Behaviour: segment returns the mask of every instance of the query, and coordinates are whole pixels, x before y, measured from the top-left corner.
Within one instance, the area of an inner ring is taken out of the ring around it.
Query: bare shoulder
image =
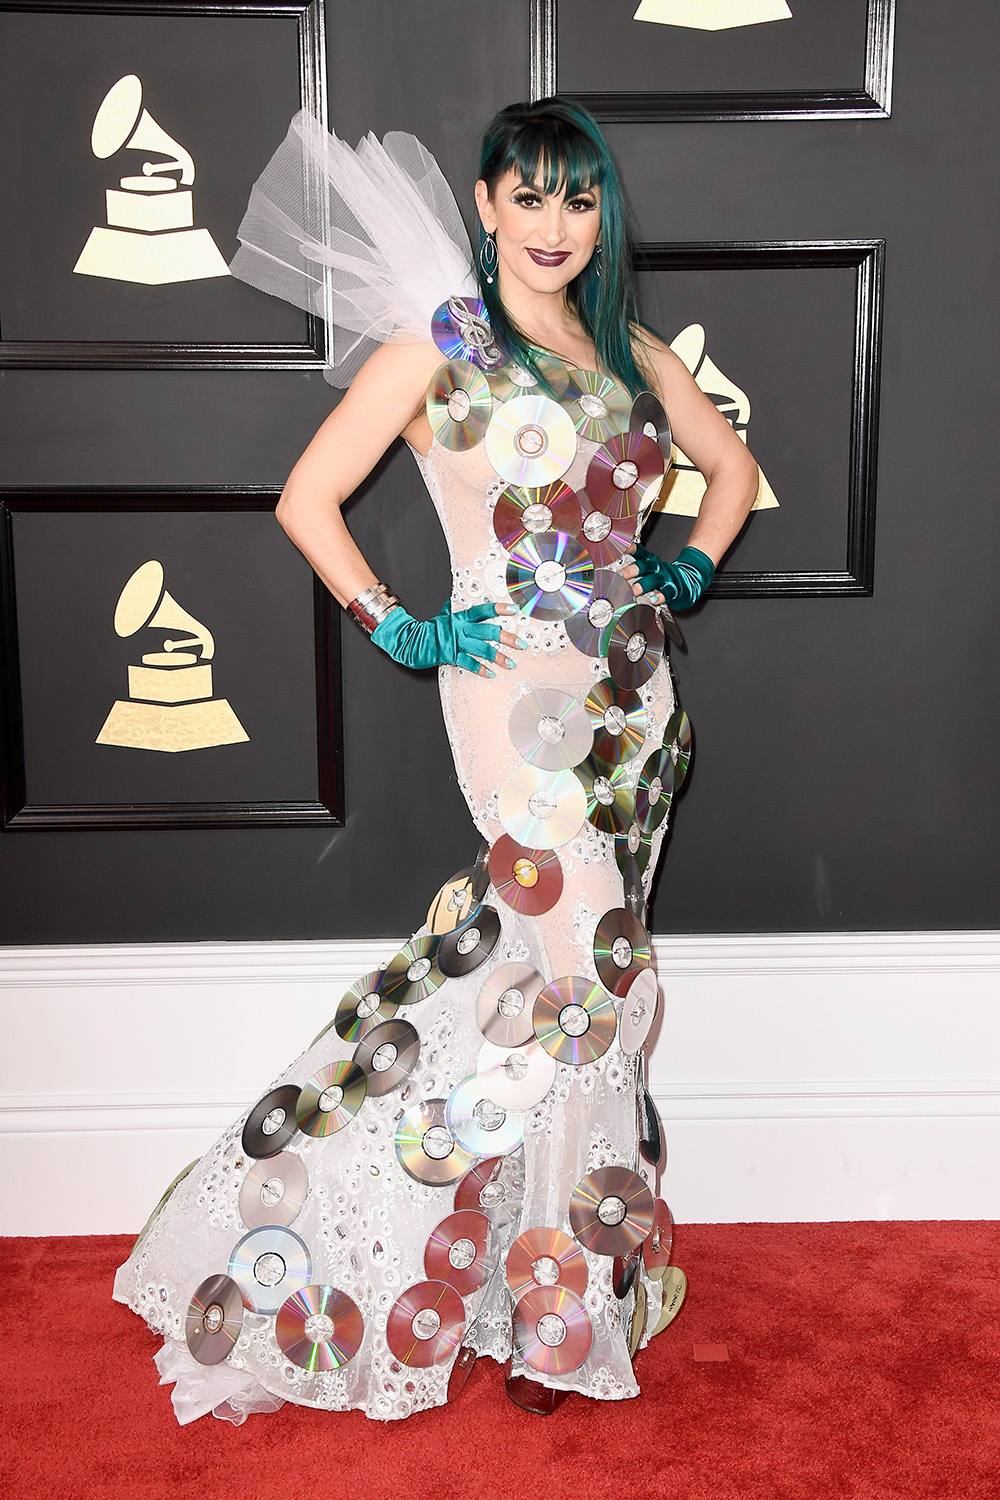
[[[378,347],[358,372],[351,384],[350,390],[380,388],[387,393],[401,395],[411,390],[422,397],[431,377],[442,362],[443,356],[434,344],[427,342],[389,342]]]
[[[632,326],[633,342],[637,355],[655,378],[658,392],[665,406],[669,406],[670,396],[674,397],[688,390],[694,381],[686,365],[658,335],[644,327]]]

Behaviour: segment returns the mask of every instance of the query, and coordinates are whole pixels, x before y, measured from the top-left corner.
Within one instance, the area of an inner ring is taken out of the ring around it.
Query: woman
[[[277,518],[325,583],[382,650],[409,667],[439,666],[442,701],[460,783],[488,853],[434,898],[426,925],[387,966],[353,985],[328,1029],[177,1186],[119,1273],[115,1293],[168,1336],[157,1361],[182,1422],[211,1409],[234,1420],[286,1400],[392,1419],[454,1398],[477,1352],[512,1361],[507,1390],[526,1409],[547,1413],[571,1390],[603,1399],[637,1395],[630,1354],[660,1322],[664,1213],[641,1175],[642,1045],[656,1006],[644,907],[673,791],[687,766],[686,722],[674,703],[659,606],[691,607],[746,518],[759,483],[755,461],[670,349],[636,321],[625,210],[615,169],[595,122],[580,107],[559,98],[504,109],[487,130],[477,191],[481,303],[461,264],[461,223],[434,163],[409,136],[364,142],[355,155],[302,116],[254,192],[233,271],[304,306],[323,306],[342,341],[337,372],[352,384],[291,472]],[[453,596],[434,620],[416,621],[370,568],[345,527],[340,508],[399,435],[410,445],[449,540]],[[689,543],[672,563],[647,552],[634,539],[663,477],[671,432],[709,482]]]

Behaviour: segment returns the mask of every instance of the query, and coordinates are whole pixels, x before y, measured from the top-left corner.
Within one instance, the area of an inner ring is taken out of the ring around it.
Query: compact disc
[[[642,1247],[642,1256],[644,1265],[649,1275],[657,1279],[661,1278],[669,1263],[673,1239],[673,1220],[669,1207],[663,1199],[657,1198],[654,1203],[652,1226],[649,1234]]]
[[[480,1211],[466,1210],[451,1214],[439,1223],[429,1236],[424,1254],[424,1267],[428,1279],[447,1282],[464,1298],[480,1288],[486,1273],[486,1251],[491,1221]]]
[[[507,1281],[515,1301],[537,1286],[561,1286],[581,1298],[585,1295],[588,1279],[587,1263],[579,1244],[559,1229],[544,1226],[526,1230],[515,1239],[508,1252],[505,1265]]]
[[[231,1254],[228,1268],[229,1274],[238,1285],[245,1305],[253,1311],[266,1315],[274,1315],[287,1297],[310,1282],[312,1269],[310,1256],[306,1243],[293,1231],[287,1227],[265,1226],[250,1231],[236,1245]]]
[[[664,472],[664,459],[658,445],[640,432],[626,431],[607,438],[594,454],[588,467],[586,479],[586,491],[594,507],[613,517],[636,517],[644,506],[645,496],[651,485],[661,483]]]
[[[667,415],[659,399],[651,391],[640,392],[633,402],[629,418],[629,431],[640,432],[658,445],[664,462],[664,470],[669,469],[671,461],[672,445],[671,429]]]
[[[484,1093],[481,1077],[477,1074],[466,1079],[453,1090],[446,1104],[446,1119],[449,1130],[462,1147],[476,1157],[492,1157],[505,1155],[519,1148],[523,1141],[524,1131],[523,1113],[506,1110]]]
[[[185,1337],[189,1351],[199,1363],[206,1365],[216,1364],[225,1360],[237,1341],[242,1325],[244,1308],[240,1287],[229,1275],[214,1274],[202,1281],[192,1296],[185,1320]]]
[[[465,1324],[464,1307],[459,1293],[448,1282],[432,1280],[418,1283],[402,1293],[389,1312],[386,1334],[387,1343],[394,1356],[404,1364],[414,1367],[426,1367],[442,1362],[452,1356],[460,1346]]]
[[[556,1062],[535,1040],[514,1049],[499,1047],[488,1041],[481,1047],[477,1062],[477,1071],[485,1094],[506,1109],[525,1111],[539,1103],[549,1091],[554,1081]]]
[[[441,935],[451,931],[464,922],[481,900],[482,896],[476,897],[473,892],[474,867],[469,867],[460,871],[444,883],[432,902],[427,914],[427,925],[432,933]]]
[[[620,687],[609,678],[604,678],[592,687],[585,701],[585,708],[591,720],[595,735],[593,755],[609,765],[615,765],[632,759],[641,750],[646,734],[646,712],[639,693],[632,689]]]
[[[464,1389],[472,1372],[477,1359],[477,1352],[472,1345],[462,1345],[459,1349],[454,1361],[449,1377],[447,1391],[447,1399],[449,1403],[455,1401]]]
[[[680,648],[685,649],[685,640],[673,614],[666,604],[659,604],[657,608],[666,636]]]
[[[625,1255],[615,1257],[613,1261],[612,1274],[612,1287],[615,1295],[620,1301],[627,1296],[635,1281],[640,1259],[640,1252],[638,1248]]]
[[[630,985],[622,1004],[619,1027],[619,1043],[622,1051],[627,1055],[633,1055],[641,1049],[650,1031],[658,1007],[659,989],[656,977],[651,968],[646,968],[636,975]]]
[[[471,869],[471,890],[474,903],[478,905],[484,899],[490,885],[489,858],[490,846],[488,840],[482,840],[475,862]]]
[[[644,833],[650,834],[662,824],[668,814],[673,794],[675,779],[675,768],[668,749],[661,748],[654,751],[644,763],[635,790],[636,821]]]
[[[639,1278],[635,1283],[635,1297],[630,1325],[628,1346],[630,1358],[634,1358],[640,1345],[645,1328],[647,1312],[647,1295],[644,1282]]]
[[[450,978],[458,977],[472,972],[486,962],[496,947],[501,935],[500,919],[495,908],[485,904],[477,907],[465,924],[442,937],[436,960],[441,973]]]
[[[580,541],[586,548],[595,568],[604,568],[619,561],[634,546],[636,525],[635,517],[615,518],[598,509],[589,510],[585,503],[580,528]]]
[[[593,727],[579,696],[555,688],[538,688],[515,701],[510,714],[509,731],[512,742],[526,760],[546,770],[570,768],[580,763],[591,751],[594,736]]]
[[[506,587],[511,600],[521,612],[543,621],[564,620],[585,605],[590,596],[594,570],[591,554],[575,537],[561,531],[549,531],[527,535],[509,549],[510,558],[506,570]]]
[[[384,975],[384,970],[374,970],[362,977],[349,987],[339,1004],[334,1021],[335,1030],[341,1038],[352,1043],[358,1042],[375,1026],[393,1017],[398,1009],[397,1005],[385,999],[379,992],[378,987]]]
[[[520,844],[536,849],[549,849],[561,847],[578,833],[586,817],[586,799],[583,787],[572,770],[546,771],[526,763],[516,768],[507,777],[499,789],[498,808],[500,820],[509,835]]]
[[[666,725],[663,738],[663,746],[669,753],[674,766],[674,792],[679,790],[687,774],[692,752],[692,726],[687,713],[681,709],[677,709],[671,716]]]
[[[492,467],[507,483],[527,487],[540,487],[561,479],[570,467],[576,454],[577,444],[573,422],[568,412],[555,402],[542,395],[525,395],[514,398],[495,408],[485,436],[485,449]]]
[[[618,861],[622,878],[623,893],[622,904],[639,922],[645,925],[646,911],[646,902],[641,873],[637,859],[627,851]]]
[[[616,996],[624,996],[640,972],[649,968],[651,961],[650,939],[646,928],[624,908],[613,908],[606,912],[598,922],[594,938],[594,957],[599,977],[606,988]]]
[[[271,1090],[254,1105],[243,1128],[241,1143],[245,1153],[253,1158],[264,1159],[278,1155],[297,1132],[295,1110],[300,1090],[298,1085],[285,1084]]]
[[[510,553],[527,536],[554,530],[577,538],[582,520],[582,510],[579,498],[569,486],[560,480],[546,486],[533,488],[509,486],[500,494],[493,512],[493,529],[502,546]]]
[[[501,1177],[505,1158],[495,1157],[475,1164],[456,1186],[453,1204],[455,1211],[470,1209],[487,1212],[500,1207],[508,1200],[508,1190]]]
[[[648,605],[635,604],[620,613],[614,621],[607,643],[608,671],[613,681],[622,688],[633,689],[640,687],[652,677],[662,658],[664,650],[664,632],[657,611]]]
[[[634,799],[628,765],[611,766],[591,756],[573,771],[584,789],[586,800],[586,818],[596,827],[605,832],[618,834],[625,830],[634,816]]]
[[[304,1204],[308,1191],[307,1169],[301,1158],[292,1152],[284,1151],[273,1157],[256,1161],[245,1177],[239,1193],[239,1214],[247,1228],[258,1228],[267,1225],[287,1226],[293,1222]]]
[[[554,850],[528,848],[503,834],[491,851],[491,866],[493,883],[498,895],[513,909],[531,916],[543,914],[553,908],[560,898],[563,887],[563,876],[561,864]]]
[[[432,994],[443,984],[446,976],[439,968],[436,960],[442,939],[439,935],[429,934],[413,937],[387,965],[378,991],[382,999],[397,1005],[408,1005],[418,1003]]]
[[[625,389],[610,377],[594,371],[574,369],[571,374],[568,404],[574,428],[585,439],[600,443],[627,429],[631,400]]]
[[[355,1050],[352,1060],[367,1074],[368,1096],[378,1097],[390,1092],[404,1083],[415,1067],[419,1053],[419,1037],[415,1028],[406,1021],[394,1019],[379,1024],[367,1033]]]
[[[366,1072],[354,1062],[343,1060],[327,1064],[308,1080],[301,1090],[296,1107],[296,1119],[300,1130],[313,1137],[322,1138],[338,1132],[354,1118],[367,1096],[368,1082]]]
[[[533,1037],[532,1012],[535,998],[543,986],[543,976],[531,967],[520,963],[508,963],[497,968],[483,986],[477,1000],[477,1021],[479,1028],[487,1040],[502,1048],[516,1048]]]
[[[330,1285],[312,1284],[301,1288],[286,1299],[278,1311],[275,1324],[275,1340],[288,1359],[301,1368],[313,1372],[336,1370],[349,1362],[358,1351],[364,1335],[363,1317],[355,1302],[344,1292]]]
[[[639,1151],[644,1160],[654,1167],[659,1166],[663,1153],[663,1138],[659,1119],[654,1101],[643,1083],[639,1089],[637,1101]],[[640,975],[633,985],[632,990],[636,989],[644,976]]]
[[[465,1151],[448,1127],[446,1117],[446,1100],[430,1099],[413,1106],[405,1111],[397,1127],[395,1138],[395,1149],[398,1160],[408,1174],[417,1181],[436,1186],[453,1182],[466,1173],[474,1162],[477,1153]]]
[[[651,856],[652,846],[650,836],[643,833],[637,822],[631,821],[623,832],[615,834],[615,856],[620,870],[624,872],[626,859],[632,858],[637,862],[641,874],[645,873]]]
[[[593,1331],[589,1316],[580,1297],[562,1286],[537,1286],[527,1291],[515,1305],[513,1316],[513,1337],[518,1356],[530,1367],[542,1373],[559,1375],[577,1369],[588,1357],[593,1343]]]
[[[547,394],[532,370],[513,361],[509,361],[489,373],[490,389],[496,401],[507,401],[513,397],[528,394]],[[569,385],[569,374],[563,362],[555,358],[536,353],[533,357],[534,366],[540,371],[553,399],[558,400],[566,393]]]
[[[442,446],[452,451],[467,451],[482,441],[490,418],[493,402],[485,377],[475,366],[463,361],[453,360],[442,365],[434,375],[427,391],[425,403],[427,416],[435,437]]]
[[[452,296],[438,307],[432,317],[431,330],[434,342],[448,360],[461,360],[472,361],[486,372],[497,368],[503,363],[503,354],[495,341],[484,302],[477,298]]]
[[[687,1276],[679,1267],[671,1266],[666,1268],[661,1280],[662,1305],[659,1319],[650,1332],[650,1338],[662,1331],[673,1321],[683,1304],[687,1289]]]
[[[601,567],[594,574],[590,597],[584,606],[564,622],[566,631],[573,644],[586,655],[597,658],[606,655],[607,639],[617,611],[632,604],[634,596],[626,580],[618,573]]]
[[[645,1239],[651,1229],[654,1198],[640,1176],[624,1167],[615,1166],[597,1169],[584,1177],[573,1191],[569,1207],[570,1223],[577,1238],[589,1251],[610,1257],[627,1254]]]
[[[540,992],[533,1007],[533,1028],[538,1042],[554,1059],[576,1066],[585,1065],[604,1055],[614,1039],[617,1019],[612,999],[601,986],[581,976],[570,976],[550,982]]]

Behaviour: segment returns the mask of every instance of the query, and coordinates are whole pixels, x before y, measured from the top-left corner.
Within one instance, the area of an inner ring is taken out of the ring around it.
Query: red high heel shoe
[[[507,1374],[505,1382],[506,1392],[511,1401],[526,1411],[541,1415],[551,1415],[562,1403],[570,1392],[546,1386],[523,1375]]]

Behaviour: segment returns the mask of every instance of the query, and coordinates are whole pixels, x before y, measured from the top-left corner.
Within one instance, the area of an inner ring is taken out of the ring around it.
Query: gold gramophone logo
[[[95,116],[90,143],[95,156],[104,161],[122,148],[165,155],[168,160],[143,161],[141,174],[121,176],[118,187],[106,189],[106,226],[94,226],[74,268],[76,273],[147,285],[165,284],[230,275],[229,269],[207,228],[195,228],[191,185],[196,177],[193,157],[156,122],[142,105],[142,83],[133,73],[120,79],[108,91]]]
[[[701,324],[692,324],[680,332],[669,346],[682,360],[700,388],[713,402],[746,444],[751,409],[749,398],[735,383],[721,372],[706,353],[706,331]],[[652,509],[672,514],[697,516],[707,486],[706,481],[698,469],[675,444],[672,450],[672,464]],[[779,503],[763,472],[759,470],[760,479],[757,497],[752,509],[778,508]]]
[[[785,0],[642,0],[632,19],[686,28],[715,31],[735,28],[791,18],[793,14]]]
[[[216,646],[211,631],[182,608],[164,588],[164,570],[159,561],[149,560],[134,571],[121,591],[114,614],[114,629],[120,638],[131,637],[144,628],[189,632],[183,638],[164,638],[162,650],[143,653],[140,665],[128,665],[128,700],[115,701],[95,743],[168,752],[176,752],[248,741],[249,737],[226,699],[213,698],[212,660]]]

